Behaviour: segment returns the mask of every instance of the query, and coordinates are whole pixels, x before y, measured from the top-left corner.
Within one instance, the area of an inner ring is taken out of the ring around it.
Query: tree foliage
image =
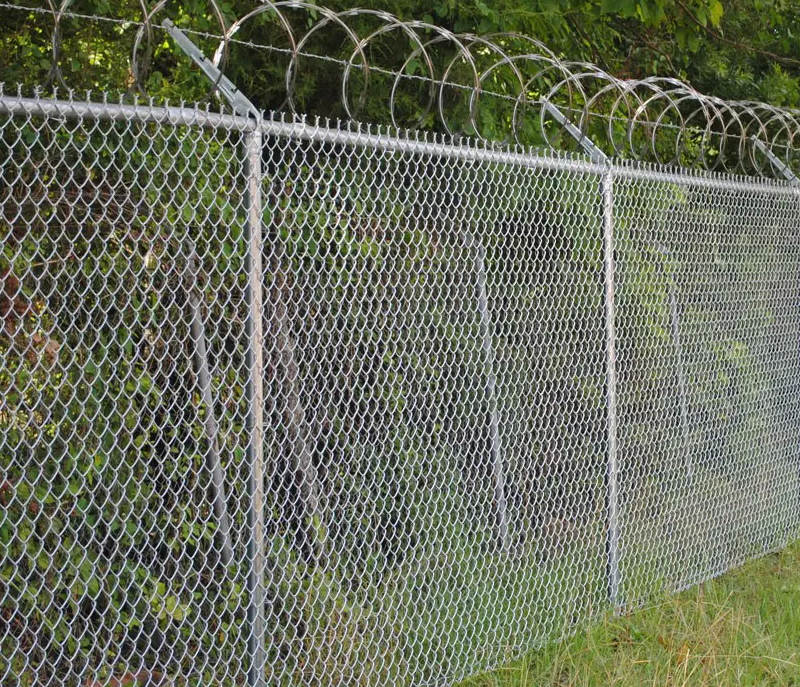
[[[386,10],[403,19],[418,19],[459,32],[479,33],[518,32],[540,40],[565,59],[591,61],[619,77],[671,76],[684,79],[700,90],[721,97],[760,100],[779,105],[797,105],[800,94],[800,8],[790,0],[528,0],[522,3],[511,0],[437,0],[433,3],[399,0],[393,3],[365,3],[365,7]],[[65,83],[76,89],[124,90],[131,85],[131,50],[137,28],[132,24],[93,21],[66,15],[62,20],[59,39],[60,57],[55,71],[51,64],[51,18],[40,12],[2,9],[0,68],[7,86],[17,82],[33,85]],[[146,90],[150,95],[193,100],[208,92],[204,77],[194,70],[163,33],[155,32],[151,56],[143,39],[136,58],[147,73]],[[266,51],[233,48],[225,72],[260,106],[267,109],[279,106],[283,100],[280,56]],[[169,3],[159,17],[169,16],[180,26],[200,32],[193,37],[211,55],[218,44],[201,33],[219,33],[219,19],[205,0],[189,0],[181,3]],[[140,3],[133,0],[110,4],[102,0],[77,0],[68,7],[69,12],[135,21],[141,18]],[[314,109],[329,114],[336,99],[336,79],[316,78],[313,69],[299,81],[300,96],[313,92]],[[245,26],[237,37],[259,43],[285,44],[269,12]],[[229,0],[218,5],[227,24],[254,8],[247,0]],[[311,46],[322,54],[339,56],[343,49],[341,35],[329,35]],[[382,45],[382,54],[372,58],[385,59],[393,46],[404,58],[409,46],[399,43]],[[348,9],[349,2],[333,0],[327,4],[333,9]]]

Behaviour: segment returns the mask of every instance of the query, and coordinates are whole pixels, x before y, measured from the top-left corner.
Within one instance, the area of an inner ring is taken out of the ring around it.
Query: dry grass
[[[508,666],[466,681],[461,687],[631,687],[656,686],[679,687],[800,686],[800,542],[781,552],[765,557],[708,583],[648,608],[619,617],[610,617],[560,644],[535,652]]]

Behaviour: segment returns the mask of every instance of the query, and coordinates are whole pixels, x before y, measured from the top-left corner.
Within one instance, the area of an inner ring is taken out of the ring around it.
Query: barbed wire
[[[334,10],[300,0],[261,1],[229,23],[217,0],[206,0],[208,16],[219,30],[182,29],[188,35],[217,44],[211,61],[224,73],[231,45],[281,55],[287,60],[283,75],[284,100],[280,108],[299,114],[303,109],[298,99],[301,64],[312,59],[339,67],[338,103],[348,119],[360,120],[368,103],[374,104],[376,79],[383,78],[384,110],[392,127],[419,129],[435,123],[449,135],[462,133],[482,139],[501,139],[524,146],[534,140],[555,150],[564,147],[562,131],[553,120],[553,107],[566,114],[579,130],[609,155],[767,176],[785,176],[794,165],[796,153],[795,139],[800,131],[800,111],[759,102],[726,100],[703,94],[679,79],[655,76],[641,79],[619,79],[591,63],[565,60],[535,38],[515,33],[476,34],[457,33],[425,21],[403,20],[385,11],[366,9]],[[66,19],[108,23],[134,30],[129,64],[131,85],[145,94],[157,41],[155,32],[165,30],[162,21],[182,7],[172,0],[139,1],[140,15],[137,19],[86,14],[71,11],[72,0],[44,0],[46,7],[0,2],[0,8],[32,13],[48,20],[51,49],[48,84],[70,88],[61,66],[64,58],[63,28]],[[268,17],[284,42],[253,40],[236,35]],[[333,32],[342,38],[342,58],[313,50],[314,40]],[[378,65],[376,55],[392,52],[393,66]],[[390,51],[379,49],[382,40],[393,40]],[[483,113],[494,112],[489,126]],[[410,100],[416,103],[411,117],[408,112]],[[405,53],[397,54],[398,45],[404,45]]]

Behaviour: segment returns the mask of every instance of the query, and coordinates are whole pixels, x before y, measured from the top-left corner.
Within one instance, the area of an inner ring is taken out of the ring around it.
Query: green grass
[[[800,541],[783,551],[751,562],[741,568],[653,606],[618,617],[608,617],[559,644],[534,652],[507,666],[465,681],[460,687],[629,687],[650,686],[686,687],[707,686],[712,687],[778,685],[782,687],[800,686]]]

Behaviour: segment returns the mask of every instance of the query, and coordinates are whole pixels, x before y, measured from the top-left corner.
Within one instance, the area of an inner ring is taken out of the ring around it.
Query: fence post
[[[619,565],[618,476],[617,436],[617,401],[615,299],[615,274],[613,216],[613,175],[610,162],[606,161],[607,168],[602,177],[601,184],[603,227],[604,295],[605,307],[606,367],[607,435],[606,498],[607,512],[607,545],[608,595],[611,606],[615,611],[620,607],[619,592],[620,578]]]
[[[489,407],[490,454],[492,466],[494,508],[495,512],[494,533],[497,548],[502,551],[508,550],[508,538],[507,506],[505,490],[505,474],[499,430],[499,417],[497,405],[496,382],[494,371],[494,353],[486,287],[485,248],[480,238],[473,238],[469,232],[465,232],[467,248],[475,248],[474,266],[477,279],[477,296],[480,319],[480,330],[486,375],[486,390]]]
[[[594,162],[605,165],[600,184],[600,195],[602,200],[604,285],[606,355],[607,450],[606,475],[606,501],[607,533],[606,543],[608,595],[611,606],[615,611],[620,608],[619,591],[620,582],[619,561],[620,557],[619,540],[618,475],[619,471],[617,451],[617,401],[615,299],[615,270],[613,224],[613,172],[610,159],[583,131],[574,124],[551,102],[544,100],[543,107],[581,146]]]
[[[248,457],[249,476],[248,485],[248,530],[249,534],[247,557],[249,565],[247,587],[249,601],[248,612],[249,635],[248,640],[249,669],[247,687],[263,687],[265,660],[265,608],[264,577],[265,571],[264,536],[264,463],[263,424],[264,418],[263,335],[262,197],[261,192],[262,170],[262,133],[256,130],[244,134],[244,149],[246,181],[245,204],[247,214],[245,227],[247,247],[246,268],[248,279],[246,290],[248,313],[246,324],[246,366],[249,372],[246,397],[247,407]]]
[[[798,190],[798,195],[800,198],[800,179],[788,165],[773,153],[771,148],[755,136],[750,139],[754,148],[764,155],[770,163],[775,171],[780,173],[780,175]],[[800,511],[800,494],[799,492],[797,510]]]
[[[263,652],[263,613],[264,587],[263,576],[267,560],[264,553],[263,499],[263,348],[263,315],[261,242],[262,204],[261,184],[262,180],[262,132],[255,131],[245,134],[247,170],[247,206],[251,269],[249,281],[252,331],[252,368],[254,394],[250,401],[256,415],[253,419],[253,442],[257,442],[251,466],[251,506],[257,510],[251,524],[252,566],[263,577],[259,581],[251,579],[254,606],[259,608],[252,620],[254,631],[259,628],[262,641],[260,652]],[[276,324],[275,339],[279,365],[284,371],[285,416],[291,435],[291,458],[299,479],[308,544],[316,561],[320,562],[322,519],[319,509],[319,497],[316,472],[309,447],[308,431],[297,385],[299,375],[285,305],[282,299],[283,284],[277,283],[271,290],[273,302],[269,320]],[[166,18],[163,26],[179,47],[213,83],[235,111],[260,123],[261,113],[182,31]],[[255,665],[264,665],[255,660],[260,655],[257,651],[253,656]],[[279,269],[274,276],[280,281],[282,277]]]
[[[220,549],[220,557],[223,565],[229,565],[233,558],[233,546],[231,541],[230,522],[227,507],[224,473],[221,462],[219,442],[219,432],[216,419],[212,389],[200,295],[197,285],[199,265],[194,242],[187,241],[189,278],[193,280],[188,286],[188,302],[191,314],[190,333],[193,344],[193,360],[197,382],[205,409],[203,423],[208,444],[206,455],[206,463],[210,473],[213,493],[213,505],[217,527],[217,538]]]

